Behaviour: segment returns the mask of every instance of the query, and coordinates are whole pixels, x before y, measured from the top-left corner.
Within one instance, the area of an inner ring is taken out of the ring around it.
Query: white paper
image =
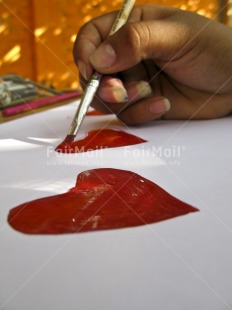
[[[127,127],[111,116],[87,116],[82,126],[80,136],[89,130],[104,127],[123,130],[148,140],[147,143],[132,146],[90,152],[81,154],[63,155],[54,152],[54,148],[65,137],[75,111],[77,102],[62,107],[10,122],[1,125],[0,136],[1,162],[0,255],[0,309],[9,310],[73,309],[90,310],[146,309],[171,310],[217,310],[232,309],[232,122],[232,118],[204,121],[159,121],[139,127]],[[198,208],[201,211],[158,223],[132,228],[77,234],[37,236],[23,234],[13,230],[7,223],[7,216],[10,209],[24,202],[64,192],[74,186],[78,174],[86,169],[109,167],[133,171],[154,182],[176,197]]]

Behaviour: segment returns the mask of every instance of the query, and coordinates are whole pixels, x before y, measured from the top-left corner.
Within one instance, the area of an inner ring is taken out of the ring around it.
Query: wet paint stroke
[[[70,142],[66,138],[62,143],[56,147],[56,151],[62,153],[78,153],[90,151],[99,149],[126,146],[138,144],[143,143],[147,141],[134,135],[121,131],[110,129],[99,129],[93,130],[88,132],[87,136],[82,139],[75,141],[70,140]]]

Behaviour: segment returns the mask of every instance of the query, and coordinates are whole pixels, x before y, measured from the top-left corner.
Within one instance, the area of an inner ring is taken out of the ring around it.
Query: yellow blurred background
[[[33,80],[58,89],[72,89],[79,88],[78,73],[72,58],[72,49],[78,29],[86,22],[95,17],[107,12],[119,9],[123,0],[92,0],[88,1],[84,0],[6,0],[0,1],[0,75],[14,73]],[[151,1],[137,0],[135,5],[146,3],[153,3],[174,6],[186,10],[191,10],[208,17],[232,25],[232,0],[167,0]]]

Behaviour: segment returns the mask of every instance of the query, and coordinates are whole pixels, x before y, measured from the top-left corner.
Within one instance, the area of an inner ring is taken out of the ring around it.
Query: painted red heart
[[[160,221],[193,212],[198,211],[197,209],[177,199],[169,194],[160,187],[152,182],[132,172],[108,168],[83,171],[77,178],[76,186],[66,193],[40,199],[25,203],[11,210],[8,217],[9,224],[15,229],[21,232],[29,234],[53,234],[72,233],[121,228],[143,225]]]

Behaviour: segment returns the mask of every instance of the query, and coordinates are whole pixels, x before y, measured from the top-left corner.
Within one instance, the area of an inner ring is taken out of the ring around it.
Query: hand
[[[124,122],[130,125],[134,125],[157,119],[206,119],[222,117],[232,113],[232,29],[228,27],[191,12],[163,6],[153,5],[142,5],[134,8],[127,23],[112,36],[107,37],[116,15],[115,12],[97,18],[84,25],[79,32],[74,47],[74,59],[80,71],[80,78],[84,85],[86,81],[90,76],[93,69],[105,74],[94,102],[94,107],[98,110],[105,113],[114,113]]]

